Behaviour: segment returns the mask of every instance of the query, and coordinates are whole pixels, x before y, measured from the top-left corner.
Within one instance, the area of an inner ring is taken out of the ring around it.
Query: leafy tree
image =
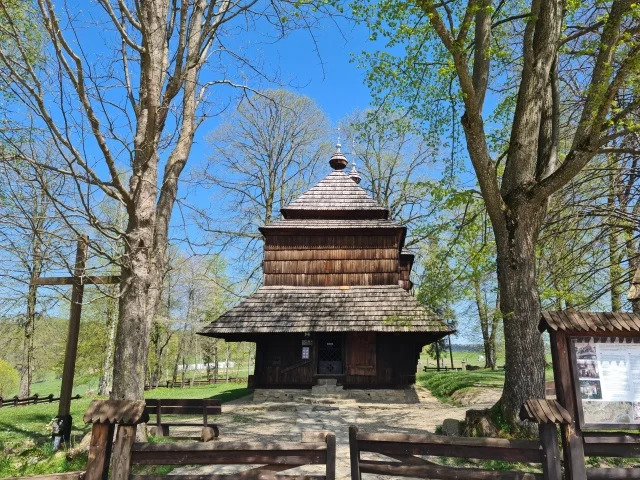
[[[6,360],[0,359],[0,397],[5,396],[12,392],[16,390],[19,384],[20,376],[17,370],[12,367]]]
[[[216,218],[204,228],[214,235],[215,244],[232,252],[242,259],[241,266],[249,280],[260,272],[260,261],[262,236],[258,230],[259,226],[273,221],[279,217],[279,209],[292,201],[315,180],[318,165],[325,166],[330,153],[327,142],[329,121],[324,113],[311,98],[285,90],[280,89],[264,91],[242,99],[233,112],[225,118],[219,127],[209,135],[209,142],[213,150],[209,163],[204,173],[204,179],[215,189],[215,194],[225,206],[227,214]]]
[[[354,14],[371,29],[372,36],[386,39],[386,49],[363,55],[363,60],[369,68],[368,81],[378,102],[392,101],[423,120],[429,128],[450,132],[450,119],[459,116],[469,157],[492,226],[497,252],[497,271],[506,348],[506,372],[501,407],[505,418],[515,423],[522,403],[529,398],[541,398],[544,393],[544,345],[537,328],[541,310],[536,278],[536,242],[550,196],[567,184],[597,155],[614,147],[614,141],[635,132],[638,100],[635,90],[640,52],[634,32],[640,27],[636,4],[626,0],[603,1],[596,4],[566,3],[558,0],[534,0],[530,2],[476,0],[395,2],[395,1],[353,3]],[[617,100],[622,92],[627,97],[621,109]]]
[[[0,85],[9,87],[20,107],[14,114],[21,120],[25,111],[40,123],[61,159],[52,169],[64,175],[74,190],[62,199],[48,192],[68,225],[76,230],[83,223],[109,236],[122,238],[125,252],[115,260],[120,268],[121,283],[112,396],[119,399],[142,398],[153,318],[159,301],[172,212],[178,197],[179,180],[186,166],[197,128],[210,112],[212,87],[226,86],[246,91],[249,82],[270,79],[270,71],[244,54],[242,30],[258,28],[279,38],[296,28],[310,28],[322,8],[305,2],[277,1],[258,6],[255,0],[228,2],[150,0],[142,2],[102,0],[87,5],[87,10],[80,12],[49,0],[37,1],[36,16],[51,53],[42,69],[32,60],[28,46],[17,28],[5,28],[2,32],[12,40],[0,43]],[[121,230],[104,225],[94,207],[106,196],[125,206],[126,226]],[[105,44],[98,54],[84,40],[86,35],[95,35],[95,25],[99,23]],[[42,168],[49,168],[12,143],[16,154]],[[17,25],[17,15],[4,7],[10,25]],[[11,143],[12,139],[0,132],[3,141]],[[245,76],[246,71],[254,72],[252,79]],[[128,178],[121,179],[121,172],[126,170]]]
[[[401,116],[384,108],[380,110],[355,111],[341,122],[341,128],[347,142],[352,148],[352,158],[362,179],[361,186],[381,205],[389,209],[391,218],[408,227],[409,237],[405,246],[410,247],[421,239],[415,235],[420,232],[418,227],[428,221],[433,214],[434,204],[429,202],[429,171],[436,163],[438,149],[433,139],[415,129],[410,118]]]

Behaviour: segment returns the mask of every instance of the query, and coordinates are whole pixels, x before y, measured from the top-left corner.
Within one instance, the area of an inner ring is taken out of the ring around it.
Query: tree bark
[[[98,391],[98,395],[107,395],[111,389],[112,379],[113,358],[116,329],[117,329],[117,321],[118,315],[115,309],[115,298],[108,298],[107,303],[106,317],[107,323],[107,339],[105,355],[103,366],[102,374]]]
[[[28,287],[27,302],[27,309],[23,329],[24,333],[23,350],[23,358],[21,368],[20,388],[19,395],[22,399],[30,396],[30,388],[32,383],[33,377],[34,347],[35,320],[36,316],[36,286],[32,284]],[[35,262],[33,272],[38,271],[37,277],[40,273],[40,268],[35,268]]]
[[[532,398],[544,398],[544,371],[545,361],[543,341],[538,328],[541,315],[541,309],[536,280],[536,246],[540,220],[544,212],[544,207],[529,204],[519,205],[515,218],[519,218],[518,222],[508,222],[508,234],[504,236],[504,241],[497,243],[497,269],[500,294],[500,306],[503,317],[505,341],[508,346],[506,350],[505,377],[505,385],[502,398],[502,410],[509,422],[516,423],[519,410],[525,401]]]
[[[494,356],[492,351],[490,326],[490,322],[487,308],[482,295],[480,280],[474,275],[472,281],[475,299],[479,317],[485,356],[485,368],[495,369],[495,364],[492,364],[491,360]]]
[[[30,390],[33,378],[34,358],[34,346],[35,326],[37,302],[37,287],[34,282],[42,274],[43,251],[42,236],[41,238],[44,214],[39,211],[47,201],[44,195],[36,201],[36,215],[30,248],[31,261],[30,270],[30,282],[28,288],[26,302],[27,306],[23,328],[24,333],[23,350],[23,358],[20,372],[21,374],[19,396],[23,398],[30,396]]]

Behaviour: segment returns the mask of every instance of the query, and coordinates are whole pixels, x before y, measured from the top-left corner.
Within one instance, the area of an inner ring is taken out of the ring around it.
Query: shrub
[[[4,397],[12,392],[17,390],[19,383],[19,374],[17,370],[10,364],[6,361],[0,358],[0,396]]]

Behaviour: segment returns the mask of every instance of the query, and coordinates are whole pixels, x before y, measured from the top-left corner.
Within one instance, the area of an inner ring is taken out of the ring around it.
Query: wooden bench
[[[209,415],[221,415],[221,404],[220,400],[208,399],[146,399],[146,410],[150,417],[155,414],[155,427],[151,433],[157,436],[170,436],[169,428],[172,426],[181,426],[202,427],[202,434],[201,438],[205,441],[219,436],[219,430],[216,424],[209,424]],[[191,416],[202,415],[202,422],[200,423],[164,419],[162,415],[178,415],[182,416],[187,415]]]
[[[538,400],[533,406],[528,401],[521,414],[521,418],[539,423],[540,440],[511,440],[495,438],[481,438],[453,437],[437,435],[418,435],[391,433],[362,433],[354,426],[349,427],[349,437],[352,480],[361,480],[362,473],[432,479],[561,480],[561,472],[556,424],[565,421],[563,409],[556,404],[550,407],[545,403],[544,410]],[[474,468],[463,468],[437,464],[420,456],[434,456],[515,462],[538,463],[542,465],[543,474],[514,471],[497,471]],[[380,455],[389,458],[380,460],[362,459],[363,452]],[[542,412],[542,418],[535,417]]]

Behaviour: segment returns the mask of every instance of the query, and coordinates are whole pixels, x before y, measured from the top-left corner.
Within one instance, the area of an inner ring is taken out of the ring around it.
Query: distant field
[[[452,351],[454,368],[463,368],[464,365],[468,365],[484,367],[485,363],[484,358],[480,360],[479,356],[484,354],[474,351]],[[436,367],[436,360],[423,352],[420,357],[420,366],[419,371],[422,371],[422,366]],[[448,349],[447,349],[441,353],[441,366],[451,367],[451,362],[450,355]],[[497,355],[497,367],[503,367],[505,363],[504,354],[501,353]],[[547,363],[551,364],[551,355],[547,353],[546,358]]]
[[[61,385],[61,378],[56,378],[52,377],[42,381],[33,382],[30,395],[37,394],[42,397],[53,393],[56,397],[59,394]],[[97,393],[99,386],[99,377],[84,377],[75,379],[72,395],[78,394],[82,396],[89,392]],[[246,365],[241,365],[238,371],[235,367],[229,369],[229,378],[247,378],[248,374]],[[194,379],[201,380],[206,380],[206,372],[199,371]],[[224,369],[219,370],[218,378],[225,378],[226,374]],[[19,393],[14,390],[4,397],[11,398]],[[193,378],[193,373],[191,371],[186,377],[187,381]],[[166,378],[163,378],[159,385],[166,384]],[[250,373],[253,373],[253,365],[251,365]],[[178,382],[182,377],[178,375]]]
[[[484,354],[474,351],[452,351],[454,368],[461,368],[465,365],[482,366],[486,365],[484,359],[480,359],[479,356]],[[422,366],[435,367],[436,365],[436,360],[423,352],[420,358],[420,362]],[[441,365],[451,366],[451,361],[448,348],[441,353]],[[497,362],[498,366],[504,365],[504,355],[500,353],[497,357]]]

